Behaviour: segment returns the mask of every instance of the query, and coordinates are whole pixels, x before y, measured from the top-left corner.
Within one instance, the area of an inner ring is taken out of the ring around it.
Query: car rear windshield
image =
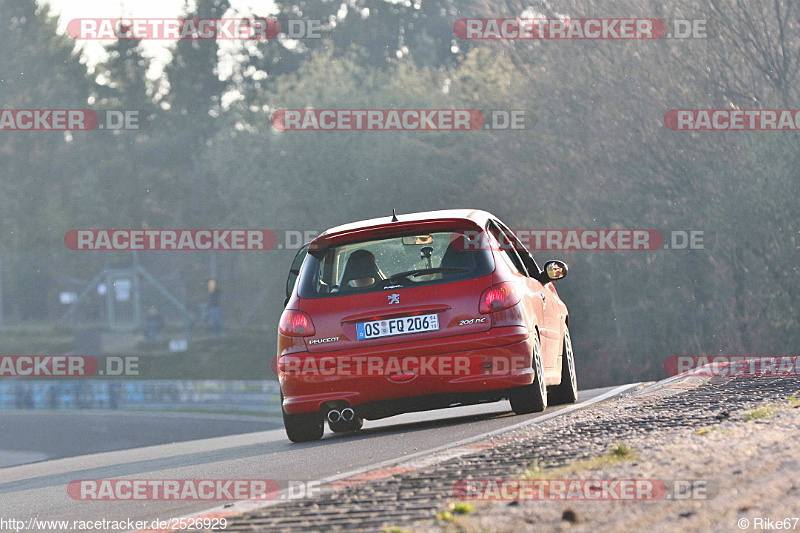
[[[365,241],[347,243],[309,252],[302,270],[298,296],[306,298],[330,297],[379,291],[391,288],[404,288],[453,282],[484,276],[492,272],[494,265],[491,252],[483,247],[474,246],[475,231],[463,230],[448,230],[426,233],[409,233]]]

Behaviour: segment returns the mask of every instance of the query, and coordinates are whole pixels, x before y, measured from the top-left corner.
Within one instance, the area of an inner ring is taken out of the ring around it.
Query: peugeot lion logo
[[[392,294],[388,295],[388,303],[391,304],[399,304],[399,294]]]

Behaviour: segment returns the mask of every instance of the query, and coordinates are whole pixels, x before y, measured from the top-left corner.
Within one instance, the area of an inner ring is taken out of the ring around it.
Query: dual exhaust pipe
[[[353,420],[355,416],[355,413],[353,409],[349,407],[347,407],[341,410],[333,409],[329,411],[326,417],[329,423],[344,422],[348,422]]]

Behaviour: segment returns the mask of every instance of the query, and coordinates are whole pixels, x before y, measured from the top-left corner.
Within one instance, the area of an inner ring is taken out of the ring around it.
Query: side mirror
[[[557,260],[553,260],[545,263],[544,268],[544,272],[547,278],[551,281],[553,281],[564,278],[568,274],[568,269],[567,264],[562,261]]]

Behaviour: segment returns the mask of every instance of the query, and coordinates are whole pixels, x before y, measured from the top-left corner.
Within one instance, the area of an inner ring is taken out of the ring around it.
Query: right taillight
[[[279,329],[280,333],[287,336],[298,337],[312,336],[315,335],[315,329],[312,321],[309,315],[301,311],[288,309],[283,312],[280,320]]]
[[[518,292],[513,283],[509,282],[506,282],[494,285],[485,290],[481,296],[479,309],[480,313],[491,313],[501,311],[509,308],[519,303],[520,299]]]

